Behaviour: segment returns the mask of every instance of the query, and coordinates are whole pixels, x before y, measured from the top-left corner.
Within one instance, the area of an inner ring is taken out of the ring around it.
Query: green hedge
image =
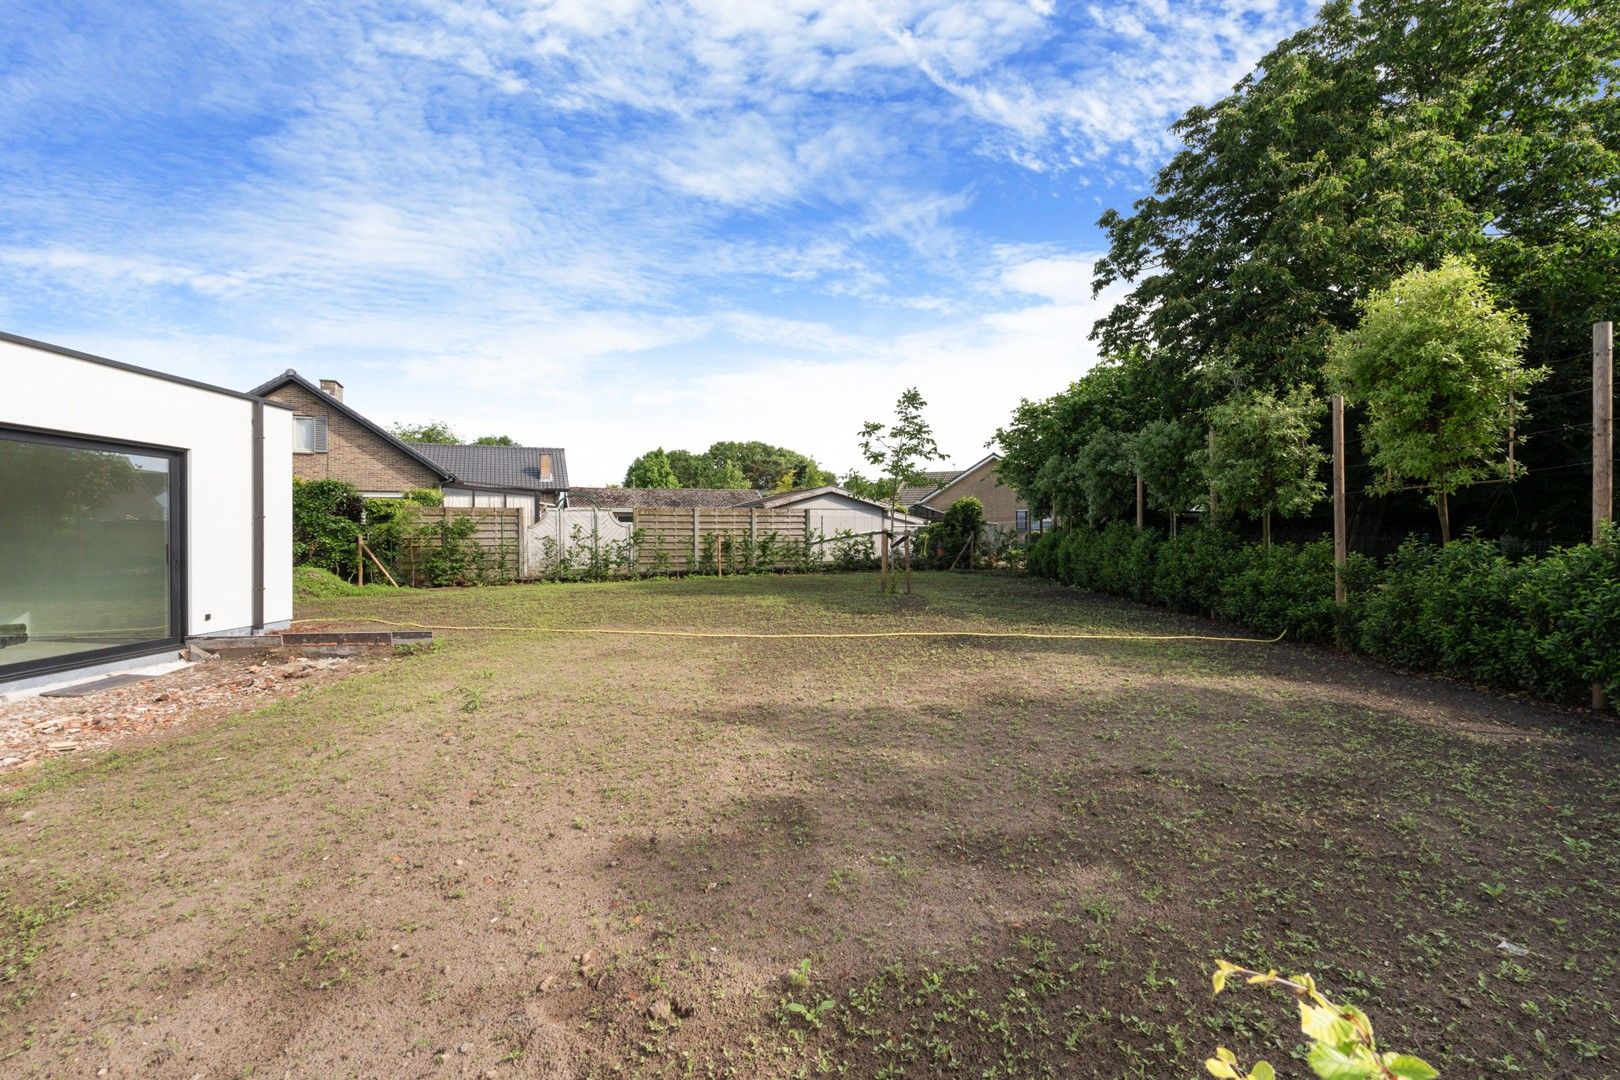
[[[1218,617],[1271,634],[1285,631],[1294,640],[1340,643],[1408,669],[1438,671],[1495,688],[1523,691],[1561,702],[1585,702],[1591,681],[1604,682],[1610,697],[1620,697],[1620,540],[1555,550],[1542,558],[1506,559],[1493,544],[1471,535],[1440,548],[1410,540],[1382,564],[1354,555],[1346,568],[1350,599],[1342,611],[1335,606],[1332,546],[1329,540],[1264,549],[1216,528],[1187,528],[1173,539],[1117,521],[1100,530],[1081,528],[1045,534],[1031,543],[1027,559],[1030,572],[1082,589],[1116,594],[1186,612]]]
[[[468,516],[423,523],[417,520],[414,511],[421,506],[442,506],[442,493],[432,490],[409,491],[401,498],[364,498],[356,486],[343,480],[293,481],[293,543],[295,567],[318,567],[348,582],[358,577],[357,537],[364,531],[368,548],[404,583],[433,587],[478,584],[510,577],[506,566],[491,567],[487,553],[472,539],[478,525]],[[410,560],[403,557],[407,547],[413,548]],[[368,576],[375,577],[374,567],[367,566]]]

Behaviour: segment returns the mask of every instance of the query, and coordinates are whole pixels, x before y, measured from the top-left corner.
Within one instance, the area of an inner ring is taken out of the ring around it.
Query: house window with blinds
[[[327,453],[327,421],[326,417],[306,416],[294,416],[293,449],[295,453]]]

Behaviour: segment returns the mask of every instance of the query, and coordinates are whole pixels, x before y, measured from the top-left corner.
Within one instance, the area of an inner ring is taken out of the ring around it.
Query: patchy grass
[[[293,576],[294,599],[299,601],[387,594],[396,588],[385,583],[374,583],[362,586],[358,586],[321,567],[308,565],[294,567]]]
[[[477,630],[442,635],[442,645],[270,708],[110,756],[57,764],[0,789],[0,957],[26,959],[0,1007],[0,1054],[25,1073],[382,1075],[733,1076],[1188,1076],[1217,1043],[1286,1063],[1298,1040],[1289,1002],[1256,994],[1211,996],[1207,974],[1215,957],[1314,973],[1333,994],[1369,1009],[1385,1043],[1424,1055],[1449,1076],[1617,1076],[1616,937],[1620,919],[1620,751],[1607,727],[1445,683],[1398,676],[1322,650],[1190,642],[897,640],[759,641],[574,637]],[[916,596],[882,598],[870,576],[671,581],[367,593],[307,601],[301,615],[342,621],[373,617],[456,625],[630,626],[709,630],[1027,628],[1146,633],[1220,629],[1019,579],[918,575]]]

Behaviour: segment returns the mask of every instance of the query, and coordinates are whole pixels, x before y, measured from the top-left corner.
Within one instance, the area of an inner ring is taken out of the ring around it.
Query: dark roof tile
[[[493,446],[470,444],[445,444],[411,443],[413,449],[456,477],[459,485],[475,488],[550,491],[566,489],[568,485],[565,455],[563,448]],[[540,467],[541,455],[550,455],[551,474],[543,476]]]

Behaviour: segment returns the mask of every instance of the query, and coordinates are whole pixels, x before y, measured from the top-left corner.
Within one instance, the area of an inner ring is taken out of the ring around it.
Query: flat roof
[[[249,401],[257,401],[269,406],[291,410],[291,407],[270,399],[199,381],[95,355],[46,342],[0,331],[0,341],[30,347],[80,360],[114,368],[135,374]]]

